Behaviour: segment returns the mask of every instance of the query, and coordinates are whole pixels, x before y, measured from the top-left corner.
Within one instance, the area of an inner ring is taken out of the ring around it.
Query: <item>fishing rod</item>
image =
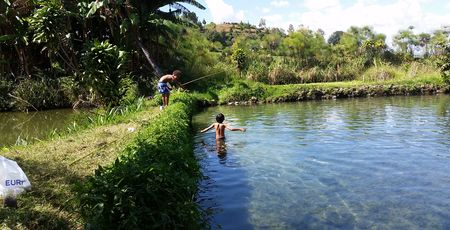
[[[191,83],[202,79],[208,77],[224,72],[226,71],[221,71],[219,72],[218,72],[211,74],[200,77],[187,82],[180,85],[184,86]]]

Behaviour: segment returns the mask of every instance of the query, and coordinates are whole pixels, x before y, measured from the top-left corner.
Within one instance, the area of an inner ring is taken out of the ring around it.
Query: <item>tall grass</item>
[[[106,108],[105,109],[87,110],[75,116],[73,121],[68,126],[61,130],[53,130],[49,133],[47,138],[50,139],[58,138],[72,134],[91,128],[103,125],[110,124],[115,124],[121,122],[125,120],[130,119],[131,115],[143,110],[148,106],[145,98],[141,97],[135,100],[131,101],[119,106]]]

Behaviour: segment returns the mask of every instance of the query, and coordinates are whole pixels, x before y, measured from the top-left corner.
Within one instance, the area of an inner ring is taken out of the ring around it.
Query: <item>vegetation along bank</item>
[[[415,34],[413,26],[400,31],[393,38],[393,48],[386,44],[386,36],[375,31],[370,26],[352,27],[345,31],[336,31],[327,40],[321,30],[314,31],[304,27],[284,29],[266,27],[263,19],[258,26],[242,23],[217,24],[202,22],[177,1],[146,1],[137,3],[132,1],[0,1],[0,9],[5,9],[5,14],[0,14],[0,110],[36,110],[86,105],[104,108],[122,106],[140,97],[152,95],[159,75],[181,68],[183,75],[181,81],[187,82],[201,76],[212,75],[187,86],[192,93],[179,93],[173,97],[169,107],[162,111],[149,106],[127,115],[126,119],[110,123],[97,120],[99,125],[51,140],[36,143],[29,146],[15,147],[2,150],[1,155],[17,160],[30,178],[34,190],[19,197],[19,209],[0,208],[1,228],[46,229],[117,228],[136,229],[143,226],[157,228],[201,228],[205,226],[194,199],[200,172],[192,152],[190,120],[196,104],[205,105],[275,102],[356,97],[449,93],[450,75],[450,62],[449,31],[438,29],[430,33]],[[197,1],[184,2],[203,9]],[[169,12],[161,11],[164,6],[176,8]],[[156,94],[154,102],[160,103],[160,97]]]

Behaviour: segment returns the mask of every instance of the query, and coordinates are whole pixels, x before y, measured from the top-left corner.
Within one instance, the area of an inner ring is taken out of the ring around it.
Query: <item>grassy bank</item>
[[[85,177],[93,174],[99,165],[104,166],[109,165],[116,159],[118,155],[135,137],[142,126],[152,121],[160,110],[152,108],[142,112],[132,113],[116,119],[112,119],[113,115],[105,116],[94,116],[98,120],[92,121],[90,126],[73,128],[69,132],[59,136],[53,136],[53,139],[26,146],[21,146],[1,150],[0,155],[16,160],[25,172],[32,184],[32,191],[21,195],[18,200],[19,209],[10,209],[0,208],[1,228],[24,229],[83,229],[84,221],[80,215],[80,211],[76,197],[76,185],[83,182]]]
[[[368,81],[362,81],[362,80],[346,82],[315,83],[305,84],[275,85],[268,85],[244,80],[232,82],[225,88],[216,92],[209,92],[210,97],[216,97],[219,104],[267,102],[269,103],[276,102],[284,102],[308,100],[329,99],[359,97],[407,95],[424,95],[450,92],[450,86],[444,83],[442,79],[439,75],[424,75],[416,78],[401,78],[388,80]]]

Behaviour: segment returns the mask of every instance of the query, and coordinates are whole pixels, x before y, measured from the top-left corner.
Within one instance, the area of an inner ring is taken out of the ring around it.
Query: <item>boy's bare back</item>
[[[225,137],[225,131],[226,125],[222,123],[214,123],[214,127],[216,131],[216,139],[224,139]]]
[[[225,129],[232,131],[239,131],[244,132],[247,130],[244,128],[234,128],[227,124],[217,122],[210,125],[210,126],[200,131],[203,133],[213,128],[216,130],[216,139],[224,139],[225,137]]]

